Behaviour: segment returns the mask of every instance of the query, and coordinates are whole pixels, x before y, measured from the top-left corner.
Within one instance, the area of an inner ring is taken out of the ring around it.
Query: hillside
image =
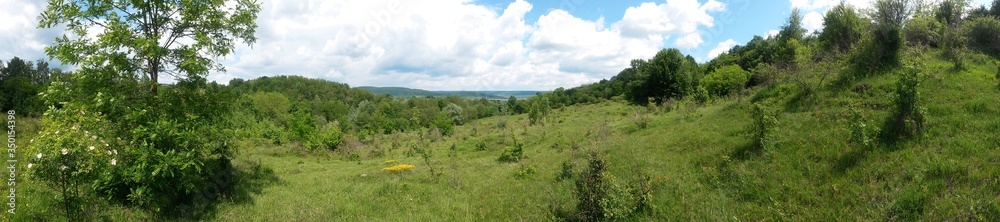
[[[469,99],[478,99],[482,98],[498,100],[507,99],[511,96],[521,99],[524,99],[535,95],[539,91],[431,91],[419,89],[414,89],[402,87],[383,87],[361,86],[356,88],[368,91],[377,94],[385,94],[400,98],[419,97],[439,97],[456,96]]]
[[[664,107],[635,107],[618,100],[558,108],[538,124],[530,125],[527,114],[483,118],[457,127],[451,136],[442,136],[432,131],[397,133],[376,137],[371,144],[350,140],[337,151],[311,152],[294,143],[276,145],[248,140],[235,145],[243,152],[232,162],[241,172],[241,183],[234,191],[231,202],[224,202],[202,218],[216,221],[331,220],[443,220],[447,221],[514,220],[540,221],[564,218],[576,208],[575,183],[580,174],[560,181],[566,166],[574,173],[586,168],[589,151],[599,152],[619,184],[630,184],[642,178],[648,178],[651,208],[627,219],[640,221],[745,220],[823,221],[832,218],[855,221],[887,220],[904,221],[994,220],[1000,218],[1000,151],[1000,117],[1000,91],[994,76],[998,71],[990,59],[974,59],[967,71],[954,71],[948,62],[937,59],[933,50],[925,66],[919,91],[927,114],[927,129],[922,138],[909,140],[877,139],[870,147],[851,143],[851,124],[863,123],[872,128],[882,128],[891,115],[892,98],[897,76],[881,75],[843,84],[824,84],[815,94],[805,95],[799,85],[790,82],[755,88],[738,95],[699,105],[690,101]],[[749,101],[759,102],[778,114],[770,148],[758,151],[751,147]],[[107,212],[122,220],[149,220],[152,215],[112,205]],[[516,162],[500,162],[497,157],[523,143],[523,158]],[[414,164],[413,170],[400,173],[384,172],[383,168],[399,163]],[[850,123],[851,108],[860,110],[864,117]],[[810,71],[805,81],[819,81],[823,75]],[[44,196],[53,192],[33,190],[27,195]],[[46,204],[34,197],[26,205]],[[919,59],[915,50],[909,52],[907,59]],[[41,216],[45,213],[32,211],[25,216]]]

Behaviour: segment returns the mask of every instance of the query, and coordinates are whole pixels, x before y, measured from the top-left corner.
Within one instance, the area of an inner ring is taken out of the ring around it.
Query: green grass
[[[344,151],[306,154],[294,145],[274,146],[245,141],[234,164],[241,170],[241,179],[234,192],[200,219],[220,221],[533,221],[555,220],[553,209],[574,210],[573,180],[556,181],[564,162],[572,162],[578,172],[584,165],[588,150],[598,150],[609,158],[610,171],[623,181],[634,180],[642,171],[654,177],[653,210],[628,219],[647,221],[740,221],[779,220],[812,221],[842,220],[853,221],[929,221],[1000,220],[1000,94],[994,78],[996,67],[991,61],[970,61],[968,71],[954,71],[945,60],[929,59],[923,72],[929,74],[919,89],[927,115],[927,132],[917,139],[883,141],[867,148],[849,144],[846,121],[849,107],[861,107],[870,126],[881,127],[890,116],[896,77],[890,73],[853,82],[847,87],[822,87],[813,94],[805,96],[795,84],[756,88],[745,96],[717,100],[704,106],[685,104],[671,112],[647,112],[645,107],[633,107],[617,101],[567,107],[555,111],[541,124],[529,127],[526,115],[486,118],[456,128],[455,134],[429,142],[432,165],[442,175],[433,177],[421,156],[409,151],[419,140],[418,132],[382,137],[374,143]],[[744,135],[750,122],[747,101],[752,99],[764,102],[779,112],[773,147],[763,152],[748,152],[751,141]],[[28,187],[15,220],[60,219],[51,199],[55,192],[39,187]],[[100,217],[118,221],[149,220],[151,213],[108,204]],[[503,149],[513,146],[513,135],[524,144],[524,159],[511,164],[496,161]],[[386,160],[417,165],[413,170],[399,174],[381,172]],[[632,117],[638,109],[650,117],[649,126],[641,129]],[[867,92],[857,94],[852,89],[863,83],[871,86]],[[534,167],[537,173],[518,176],[519,170]],[[383,155],[372,154],[373,146],[388,150]],[[479,152],[476,147],[483,140],[488,149]],[[400,140],[400,148],[391,149],[393,140]],[[351,153],[360,157],[350,161]]]

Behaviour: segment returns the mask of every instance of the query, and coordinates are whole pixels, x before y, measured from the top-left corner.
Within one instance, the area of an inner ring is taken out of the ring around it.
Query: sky
[[[211,73],[207,79],[225,84],[234,78],[251,79],[263,76],[296,75],[346,83],[352,86],[393,86],[435,90],[552,90],[559,87],[569,88],[610,78],[628,66],[631,59],[647,59],[663,48],[677,48],[701,62],[708,61],[736,45],[743,45],[755,36],[773,35],[784,24],[793,7],[802,9],[804,27],[812,31],[822,28],[822,14],[841,0],[774,0],[764,1],[736,0],[625,0],[609,1],[587,0],[362,0],[342,1],[320,0],[258,0],[263,8],[257,20],[257,42],[250,47],[239,43],[232,55],[216,58],[228,71]],[[28,60],[47,59],[43,49],[56,37],[64,33],[61,28],[37,29],[37,16],[45,9],[45,0],[0,0],[0,37],[0,60],[6,61],[15,56]],[[849,4],[868,9],[872,0],[846,0]],[[71,71],[74,67],[54,60],[53,65]],[[976,0],[974,4],[983,4],[990,0]],[[165,84],[175,81],[164,77]]]

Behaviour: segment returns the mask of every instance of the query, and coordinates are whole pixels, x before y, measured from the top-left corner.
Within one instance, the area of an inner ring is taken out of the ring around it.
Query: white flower
[[[112,159],[111,161],[111,165],[116,165],[117,162],[116,159]]]
[[[40,159],[41,157],[42,159],[42,154],[40,153],[39,153],[35,156]]]
[[[79,128],[75,125],[71,127],[71,129],[76,130]]]
[[[68,150],[64,148],[61,150],[62,155],[63,154],[64,155],[68,154]]]
[[[107,151],[108,155],[111,155],[112,153],[112,151]]]
[[[107,148],[109,145],[108,143],[104,143],[104,144]]]
[[[67,166],[63,165],[60,167],[60,170],[65,171],[67,168]]]
[[[59,130],[58,130],[54,132],[56,133],[54,134],[59,134]]]
[[[29,143],[33,143],[34,139],[31,139],[30,141],[29,139]]]
[[[116,156],[118,153],[116,149],[113,149],[113,152]]]
[[[89,131],[85,131],[85,135],[89,135]]]
[[[91,151],[92,151],[96,148],[94,146],[90,146],[87,148]]]
[[[91,136],[91,140],[95,140],[97,138],[95,134],[94,136]]]
[[[31,163],[30,162],[27,166],[27,168],[30,168],[28,169],[32,168],[33,164]]]

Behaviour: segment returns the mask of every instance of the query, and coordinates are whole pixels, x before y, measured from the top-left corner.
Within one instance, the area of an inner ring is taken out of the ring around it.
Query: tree
[[[862,47],[853,57],[851,63],[855,64],[855,74],[863,76],[872,73],[883,72],[896,67],[900,65],[902,47],[904,42],[902,32],[905,22],[913,12],[910,0],[877,0],[874,4],[874,8],[870,16],[873,21],[873,28],[871,33],[868,38],[863,40],[865,44]]]
[[[51,28],[65,23],[68,32],[85,33],[89,30],[104,30],[97,34],[102,38],[92,39],[82,34],[71,38],[66,35],[57,38],[45,51],[51,56],[71,65],[97,66],[106,61],[112,62],[115,67],[124,72],[140,72],[149,82],[151,95],[156,96],[159,78],[162,73],[171,74],[178,78],[187,78],[207,75],[210,70],[225,70],[222,66],[209,58],[224,56],[233,52],[235,41],[243,41],[249,45],[256,41],[254,34],[256,27],[255,20],[261,6],[253,0],[236,0],[235,4],[227,5],[225,0],[201,1],[173,1],[155,0],[151,1],[49,1],[48,7],[39,17],[39,28]]]
[[[791,39],[801,41],[806,31],[801,25],[802,17],[799,8],[794,8],[791,13],[787,19],[785,24],[781,28],[778,35],[780,42],[784,43]]]
[[[726,96],[739,91],[746,85],[749,80],[750,76],[749,72],[746,71],[736,65],[730,65],[722,67],[707,75],[702,80],[700,84],[713,96]]]
[[[835,50],[844,51],[848,50],[861,39],[862,34],[864,31],[864,21],[853,7],[843,2],[832,8],[825,14],[823,23],[824,27],[822,32],[819,37],[820,40],[828,50]]]
[[[52,84],[43,96],[49,109],[46,113],[50,121],[43,121],[43,129],[79,125],[73,118],[58,118],[76,113],[96,113],[100,121],[86,127],[103,128],[101,138],[120,138],[125,146],[115,147],[121,154],[116,170],[105,171],[97,181],[88,181],[93,196],[125,202],[153,209],[165,214],[196,213],[205,201],[214,201],[219,193],[231,187],[233,169],[229,161],[234,153],[228,140],[230,132],[222,130],[235,98],[216,84],[209,84],[205,78],[211,70],[225,71],[222,66],[211,59],[233,53],[235,42],[255,43],[255,21],[261,5],[252,0],[170,1],[60,1],[52,0],[39,18],[39,28],[65,27],[67,32],[78,34],[58,36],[45,51],[51,57],[79,67],[72,77]],[[158,85],[161,75],[171,75],[177,79],[176,85]],[[38,145],[35,149],[52,149],[53,146]],[[63,143],[57,140],[48,145]]]
[[[642,105],[647,104],[649,99],[653,99],[655,103],[660,104],[669,99],[679,99],[685,96],[693,88],[694,76],[698,69],[697,63],[690,56],[686,57],[677,49],[665,49],[660,51],[649,61],[642,63],[632,63],[640,67],[633,67],[638,71],[635,81],[629,83],[629,89],[626,95],[631,102]]]

